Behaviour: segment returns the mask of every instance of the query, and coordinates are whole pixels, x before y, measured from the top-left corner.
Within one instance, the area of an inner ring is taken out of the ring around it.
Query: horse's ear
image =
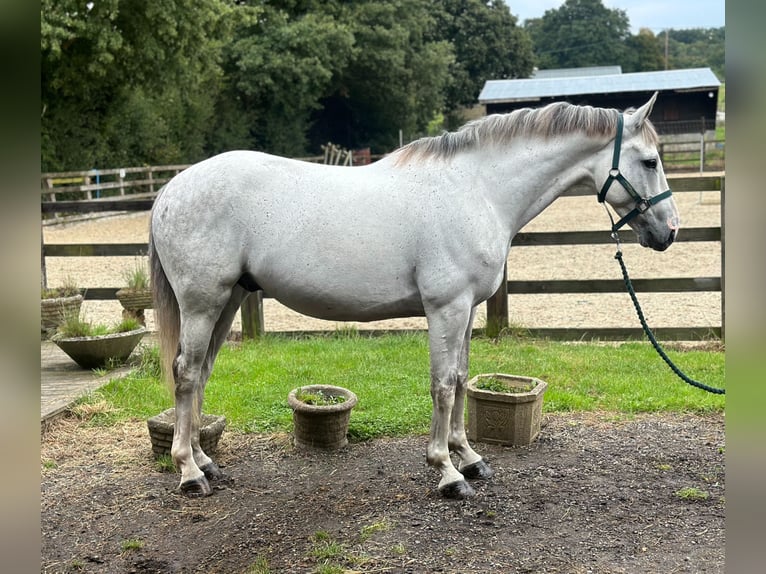
[[[638,108],[636,111],[626,117],[626,121],[635,131],[641,128],[644,122],[649,117],[659,92],[654,92],[654,93],[647,103]]]

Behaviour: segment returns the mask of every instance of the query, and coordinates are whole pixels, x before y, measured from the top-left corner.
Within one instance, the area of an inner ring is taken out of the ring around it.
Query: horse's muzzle
[[[662,240],[658,240],[652,235],[646,236],[642,234],[639,239],[640,244],[644,247],[650,247],[657,251],[664,251],[675,241],[677,230],[671,229],[666,239]]]

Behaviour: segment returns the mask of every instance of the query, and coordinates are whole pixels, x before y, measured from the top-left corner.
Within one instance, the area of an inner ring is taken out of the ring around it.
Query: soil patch
[[[491,481],[474,483],[478,496],[466,501],[444,501],[436,490],[439,475],[425,464],[426,436],[355,443],[336,453],[304,453],[293,450],[289,436],[264,436],[225,432],[215,457],[227,475],[208,499],[187,499],[177,491],[178,474],[160,471],[153,459],[145,420],[99,429],[71,417],[55,423],[43,437],[41,448],[41,572],[177,573],[316,572],[323,564],[338,565],[336,572],[573,573],[724,572],[724,471],[724,416],[598,414],[545,415],[540,438],[529,447],[476,446],[497,472]]]

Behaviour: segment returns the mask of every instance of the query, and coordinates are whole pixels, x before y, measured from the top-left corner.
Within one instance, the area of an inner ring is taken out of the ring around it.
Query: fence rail
[[[617,293],[626,290],[622,280],[584,280],[505,281],[505,289],[501,289],[487,303],[487,327],[500,329],[508,325],[507,296],[521,294]],[[723,263],[723,255],[721,275],[716,277],[632,279],[636,292],[722,292],[722,327],[672,328],[657,329],[657,334],[666,339],[692,340],[714,336],[723,338],[723,305],[725,297]],[[670,175],[669,180],[674,193],[720,191],[722,215],[720,227],[684,228],[678,242],[724,242],[725,173]],[[149,247],[146,243],[117,244],[113,243],[71,244],[43,244],[41,262],[44,277],[45,257],[145,256]],[[514,237],[514,246],[540,246],[604,244],[613,242],[609,232],[605,231],[523,232]],[[145,195],[139,199],[95,200],[43,202],[41,207],[42,213],[71,211],[79,213],[106,211],[144,211],[151,208],[153,198]],[[529,331],[534,335],[563,339],[635,339],[643,337],[640,328],[603,328],[565,329],[534,329]],[[264,332],[262,300],[269,297],[268,293],[260,292],[248,298],[242,308],[242,323],[245,336],[257,336]],[[85,293],[85,300],[115,300],[118,287],[88,288]],[[637,240],[627,233],[621,242],[631,243]],[[566,195],[579,196],[589,193],[576,190]]]
[[[174,176],[192,164],[173,164],[171,165],[131,167],[108,169],[42,173],[40,193],[49,202],[59,203],[115,197],[134,197],[141,194],[153,194]],[[666,141],[660,144],[660,153],[664,166],[667,170],[682,169],[708,168],[711,162],[718,167],[722,167],[725,139],[706,139],[702,135],[699,139]],[[324,155],[295,158],[305,161],[317,163],[335,163],[335,156],[326,151]],[[382,156],[378,155],[369,156],[369,150],[359,150],[366,163]],[[53,206],[49,206],[43,213],[54,213]],[[333,153],[338,154],[338,149],[333,146]]]

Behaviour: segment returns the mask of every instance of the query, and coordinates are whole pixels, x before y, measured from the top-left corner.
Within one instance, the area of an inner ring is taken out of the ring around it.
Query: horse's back
[[[401,186],[368,167],[325,166],[254,152],[228,152],[196,164],[175,177],[156,201],[152,224],[158,253],[173,251],[169,264],[177,268],[176,275],[210,275],[209,279],[232,285],[245,276],[283,303],[306,314],[339,320],[348,319],[364,320],[423,314],[415,276],[419,230],[415,198],[401,195]]]

